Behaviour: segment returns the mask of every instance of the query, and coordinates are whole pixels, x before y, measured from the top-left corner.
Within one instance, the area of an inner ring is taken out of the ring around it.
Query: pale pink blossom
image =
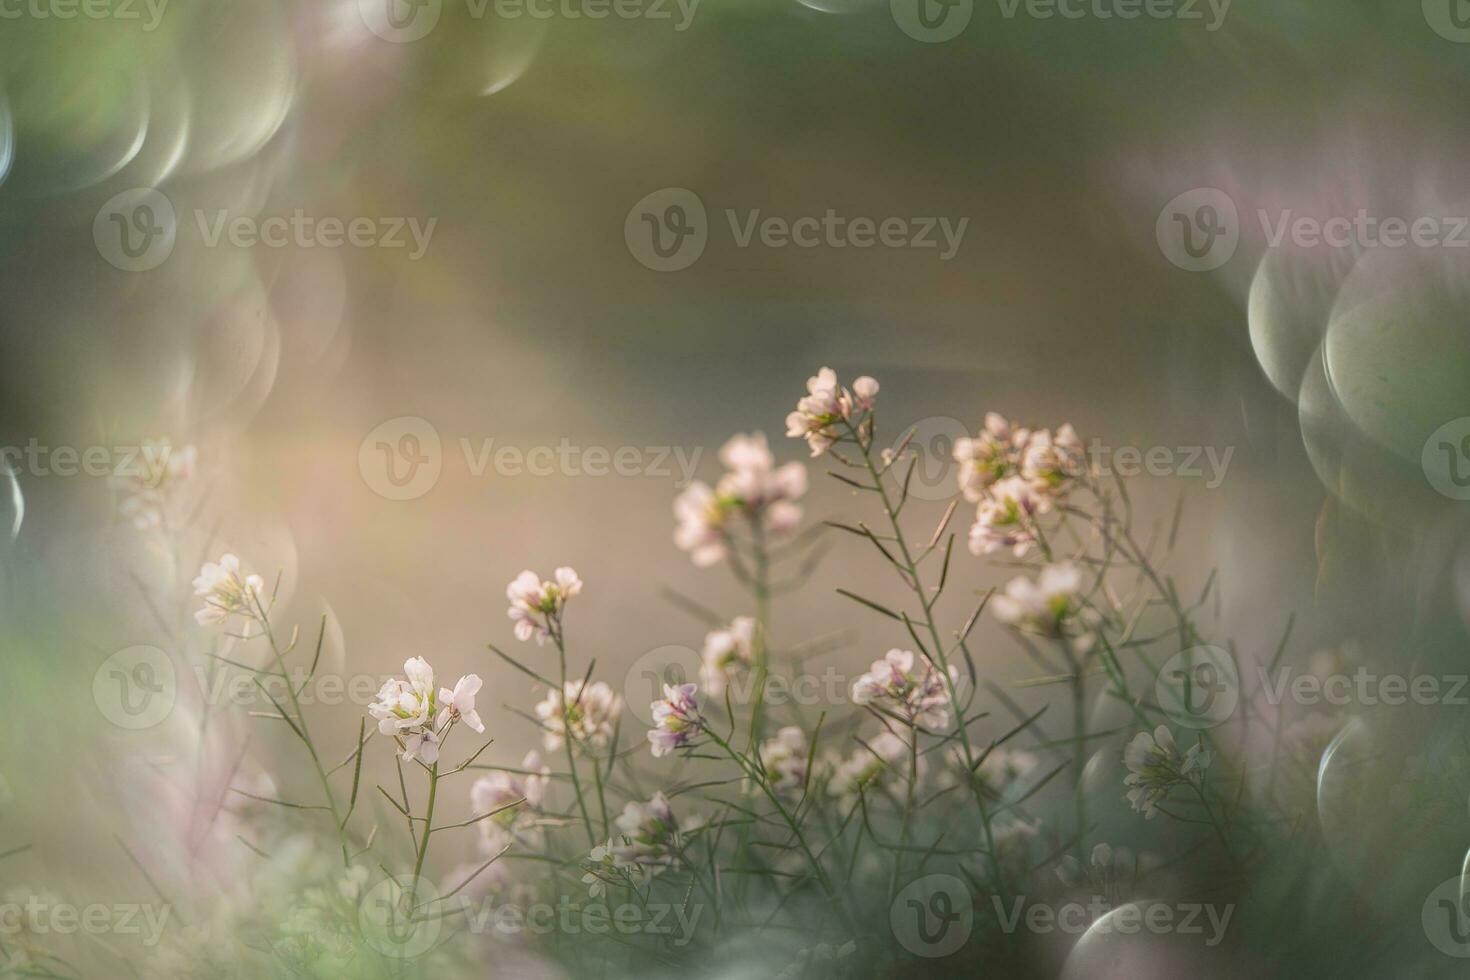
[[[806,785],[808,764],[809,746],[805,735],[799,727],[787,726],[780,729],[776,736],[763,742],[758,750],[761,764],[773,789],[778,792],[788,792],[801,789]]]
[[[602,749],[610,743],[623,703],[606,682],[596,681],[584,686],[581,680],[567,682],[562,691],[551,689],[543,700],[535,706],[535,713],[543,728],[543,744],[548,752],[558,751],[564,746],[568,730],[574,742]]]
[[[897,715],[906,721],[930,730],[942,729],[950,723],[950,699],[949,686],[940,672],[912,651],[892,648],[882,659],[873,662],[869,672],[859,677],[852,686],[852,698],[855,704],[879,707]],[[958,683],[958,668],[951,666],[949,672],[951,682]]]
[[[697,685],[688,683],[677,686],[663,684],[664,698],[651,703],[652,716],[655,727],[647,733],[652,753],[656,757],[662,757],[675,749],[687,745],[704,731],[704,721],[699,711],[696,699]]]
[[[507,615],[514,623],[514,632],[517,639],[524,641],[534,638],[539,646],[560,627],[560,621],[566,602],[581,592],[582,583],[575,570],[569,567],[560,567],[555,570],[553,581],[543,581],[532,570],[523,571],[508,585],[506,595],[511,602]]]
[[[729,673],[746,671],[753,664],[756,621],[750,617],[737,617],[726,628],[708,633],[705,639],[701,657],[700,679],[703,688],[710,697],[722,697]]]
[[[813,457],[819,456],[844,435],[843,428],[853,423],[857,414],[872,411],[879,386],[872,377],[862,376],[855,381],[853,391],[840,386],[832,369],[823,366],[817,375],[808,379],[806,395],[799,400],[796,409],[787,416],[787,437],[803,438],[808,442]]]
[[[484,726],[475,708],[475,696],[482,686],[482,682],[478,675],[472,674],[460,678],[453,690],[440,688],[439,694],[440,714],[436,726],[442,729],[447,720],[461,721],[479,734],[484,732]]]
[[[204,599],[204,604],[194,615],[199,625],[216,625],[236,614],[252,619],[258,618],[263,598],[263,579],[257,574],[242,576],[240,561],[234,554],[225,553],[217,563],[205,563],[193,581],[194,595]]]
[[[139,530],[147,530],[163,526],[179,507],[181,495],[196,473],[198,452],[192,444],[175,450],[167,440],[145,440],[126,465],[121,463],[110,478],[110,482],[119,495],[119,509]]]
[[[635,865],[649,875],[655,875],[664,869],[676,865],[683,846],[683,834],[697,826],[692,822],[681,826],[664,794],[658,791],[647,803],[633,802],[627,803],[622,814],[615,821],[619,834],[610,841],[613,859],[621,866]]]
[[[1065,639],[1075,651],[1085,652],[1092,644],[1092,628],[1097,624],[1098,614],[1087,606],[1083,594],[1083,571],[1072,562],[1064,561],[1045,566],[1035,581],[1024,575],[1014,577],[992,601],[991,607],[998,621],[1006,625],[1052,639]]]
[[[971,554],[986,554],[1008,547],[1016,557],[1024,557],[1037,542],[1037,517],[1049,509],[1050,503],[1044,495],[1038,493],[1032,484],[1018,475],[1001,480],[986,491],[977,508],[976,519],[970,530],[968,541]]]

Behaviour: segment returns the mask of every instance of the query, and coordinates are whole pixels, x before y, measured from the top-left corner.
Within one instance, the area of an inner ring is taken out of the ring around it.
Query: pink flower
[[[664,699],[652,703],[651,708],[655,728],[647,733],[654,757],[662,757],[675,749],[687,745],[704,731],[704,721],[699,712],[695,696],[698,687],[692,683],[676,686],[664,684]]]
[[[772,534],[787,533],[799,523],[803,512],[796,503],[808,490],[806,467],[797,461],[777,467],[764,435],[758,432],[750,435],[738,434],[727,441],[718,454],[727,471],[713,489],[699,481],[692,482],[673,502],[676,519],[675,544],[689,553],[696,566],[706,567],[724,559],[728,552],[727,535],[733,530],[730,518],[739,516]]]
[[[1037,541],[1036,516],[1050,510],[1050,501],[1036,490],[1033,484],[1018,476],[1011,476],[1000,481],[987,490],[977,508],[976,519],[970,530],[968,542],[971,553],[977,555],[990,553],[1002,548],[1009,548],[1016,557],[1024,557]]]
[[[193,581],[194,595],[204,598],[204,606],[195,612],[196,621],[201,625],[214,625],[222,622],[232,615],[237,614],[253,619],[258,617],[260,605],[263,601],[263,579],[258,575],[241,576],[240,560],[233,554],[222,555],[218,563],[204,563],[199,574]]]
[[[508,586],[506,594],[511,603],[507,614],[514,623],[514,632],[517,639],[524,641],[534,638],[539,645],[543,644],[553,629],[559,628],[561,615],[567,601],[580,593],[583,584],[574,569],[560,566],[554,573],[554,581],[543,581],[531,570],[522,571]]]
[[[841,424],[851,422],[856,412],[872,412],[879,384],[869,376],[859,377],[854,383],[854,390],[850,391],[840,386],[833,370],[823,366],[816,376],[809,378],[807,384],[808,394],[799,400],[796,409],[787,416],[787,437],[807,439],[813,457],[820,456],[834,443],[842,437]]]
[[[700,677],[705,690],[712,697],[720,697],[723,693],[729,671],[746,669],[753,663],[756,622],[752,617],[737,617],[727,628],[710,632],[706,637],[702,653]]]
[[[874,661],[868,673],[859,677],[852,686],[853,703],[885,708],[909,722],[931,730],[941,729],[949,725],[949,688],[942,674],[926,661],[920,659],[912,650],[891,649],[882,660]],[[948,671],[951,682],[958,682],[958,669],[952,665]]]

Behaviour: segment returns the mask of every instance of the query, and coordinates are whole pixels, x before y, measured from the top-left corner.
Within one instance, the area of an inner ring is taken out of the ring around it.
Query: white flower
[[[800,521],[802,510],[793,502],[804,496],[808,488],[806,467],[801,462],[791,462],[776,468],[764,434],[758,432],[751,435],[736,434],[721,449],[720,458],[728,470],[716,486],[716,495],[719,501],[742,512],[749,518],[761,521],[767,530],[777,533],[788,531]]]
[[[1050,430],[1041,430],[1030,436],[1025,445],[1020,462],[1020,474],[1041,492],[1061,495],[1069,488],[1069,484],[1086,470],[1084,448],[1078,435],[1070,424],[1065,424],[1053,434]]]
[[[844,804],[855,801],[860,792],[867,792],[885,782],[903,783],[909,778],[909,745],[893,733],[886,730],[856,749],[847,760],[828,760],[834,771],[828,785],[828,793]],[[927,767],[925,758],[919,756],[916,776],[921,779]]]
[[[120,495],[119,509],[140,531],[162,526],[170,515],[184,486],[193,478],[197,465],[197,450],[191,444],[175,451],[167,440],[145,440],[127,470],[120,465],[110,478],[110,482]]]
[[[1084,652],[1090,648],[1093,638],[1089,630],[1095,625],[1098,618],[1095,611],[1087,608],[1082,593],[1083,573],[1075,564],[1066,561],[1046,565],[1035,582],[1024,576],[1017,576],[1008,583],[1003,592],[992,600],[992,607],[997,620],[1004,624],[1051,638],[1066,638],[1074,650]]]
[[[723,560],[728,552],[724,537],[724,528],[729,513],[711,488],[703,482],[694,481],[674,500],[674,511],[677,523],[674,538],[677,548],[689,553],[696,567],[707,567]]]
[[[654,757],[662,757],[675,749],[687,745],[704,731],[704,721],[700,714],[695,696],[698,685],[689,683],[678,686],[663,684],[664,698],[651,704],[652,717],[655,727],[646,734]]]
[[[650,876],[649,871],[635,862],[619,860],[616,852],[617,844],[615,838],[593,848],[589,855],[587,870],[580,880],[588,886],[590,897],[598,899],[605,897],[607,884],[611,882],[636,887],[646,882]]]
[[[728,672],[734,670],[742,671],[749,668],[753,662],[756,621],[750,617],[737,617],[724,629],[713,631],[707,634],[701,656],[700,678],[704,689],[711,697],[722,697]]]
[[[787,726],[779,730],[776,736],[763,742],[759,750],[759,757],[772,788],[778,792],[798,790],[806,785],[809,748],[805,735],[799,727]]]
[[[495,815],[478,821],[484,850],[488,853],[498,851],[508,842],[507,837],[524,837],[536,824],[535,812],[543,802],[551,771],[543,762],[539,753],[532,749],[524,758],[519,767],[525,772],[518,773],[496,770],[477,779],[471,788],[470,795],[473,814],[477,817],[490,813]],[[519,806],[510,806],[520,800],[525,802]]]
[[[788,437],[803,438],[808,442],[813,457],[820,456],[843,435],[839,427],[839,423],[850,423],[856,412],[872,412],[879,385],[872,377],[863,376],[855,380],[852,392],[840,386],[833,370],[823,366],[816,376],[809,378],[807,384],[808,394],[799,400],[795,411],[789,414],[786,421]]]
[[[258,617],[259,607],[263,601],[263,581],[259,575],[242,576],[239,559],[235,555],[227,553],[222,556],[218,563],[205,563],[193,581],[194,595],[204,598],[204,605],[194,614],[199,625],[214,625],[222,622],[235,613],[254,619]]]
[[[605,682],[598,681],[587,685],[584,691],[582,680],[566,682],[564,691],[550,690],[545,699],[536,705],[535,713],[544,728],[543,743],[547,751],[559,751],[565,743],[568,719],[573,741],[599,748],[604,747],[611,741],[616,721],[622,709],[622,701]]]
[[[1037,540],[1035,517],[1050,510],[1050,502],[1029,482],[1018,476],[1003,478],[985,492],[977,508],[976,519],[970,530],[968,542],[971,553],[977,555],[990,553],[1004,547],[1010,549],[1016,557],[1022,557],[1028,553]]]
[[[976,438],[962,438],[955,441],[952,455],[959,466],[958,475],[959,487],[966,500],[975,503],[980,502],[984,490],[1000,480],[1018,471],[1021,449],[1029,435],[1028,430],[1013,428],[1011,423],[997,413],[991,412],[986,415],[982,430]]]
[[[478,733],[484,733],[484,726],[475,708],[475,696],[482,686],[482,682],[478,675],[472,674],[460,678],[453,690],[441,688],[439,692],[440,715],[436,727],[442,729],[447,720],[461,721]]]
[[[676,519],[675,544],[689,554],[697,567],[706,567],[726,558],[731,518],[739,515],[769,534],[781,534],[791,530],[801,521],[802,509],[794,502],[804,496],[808,488],[806,466],[796,461],[777,467],[763,433],[733,435],[720,450],[719,457],[727,470],[714,489],[696,480],[677,496],[673,505]]]
[[[1129,771],[1124,781],[1131,788],[1126,796],[1134,809],[1151,819],[1159,802],[1163,801],[1174,786],[1182,784],[1196,776],[1202,777],[1211,760],[1210,754],[1198,742],[1181,755],[1168,727],[1160,724],[1153,733],[1139,732],[1130,742],[1125,750],[1123,762]]]
[[[524,641],[534,638],[538,644],[543,644],[553,630],[559,629],[562,612],[568,599],[579,594],[583,584],[574,569],[566,566],[555,569],[553,581],[543,581],[531,570],[522,571],[508,586],[506,594],[511,604],[507,614],[514,623],[514,632],[517,639]]]
[[[892,649],[880,660],[873,662],[869,672],[857,678],[852,687],[852,702],[861,705],[875,704],[901,716],[905,720],[930,730],[942,729],[949,724],[949,689],[942,674],[931,665],[908,650]],[[949,671],[950,681],[958,683],[959,676],[957,668],[951,665]]]
[[[647,803],[629,802],[615,823],[621,835],[610,841],[612,857],[621,866],[635,865],[650,875],[656,875],[665,868],[676,865],[682,845],[682,831],[690,828],[681,828],[666,797],[659,791]]]
[[[402,738],[404,747],[402,758],[406,761],[421,760],[430,766],[437,762],[441,739],[450,724],[462,720],[477,731],[484,731],[474,708],[474,695],[481,683],[475,674],[460,678],[453,691],[442,689],[436,698],[433,668],[421,657],[413,657],[404,663],[405,679],[390,679],[382,685],[375,700],[368,708],[369,714],[376,719],[381,734]]]

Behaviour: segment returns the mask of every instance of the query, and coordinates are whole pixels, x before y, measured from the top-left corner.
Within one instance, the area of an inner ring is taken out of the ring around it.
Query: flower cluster
[[[907,778],[907,765],[908,745],[892,732],[884,731],[857,748],[847,760],[829,759],[832,775],[828,783],[828,794],[845,804],[856,801],[859,795],[885,783]],[[927,766],[922,755],[918,760],[917,778],[922,778]]]
[[[573,742],[597,748],[605,747],[611,742],[622,707],[622,701],[605,682],[598,681],[584,685],[582,680],[568,681],[562,690],[551,689],[545,698],[535,706],[535,713],[543,728],[543,745],[550,753],[562,749],[569,731]]]
[[[748,670],[753,663],[756,622],[752,617],[737,617],[726,628],[710,632],[706,636],[701,656],[700,680],[705,691],[712,697],[722,696],[730,672]]]
[[[736,516],[745,518],[762,533],[781,534],[792,530],[799,522],[803,512],[795,502],[804,496],[808,487],[806,466],[796,461],[777,467],[764,434],[735,435],[720,449],[719,457],[727,471],[713,488],[700,481],[693,481],[673,502],[677,523],[674,542],[700,567],[707,567],[726,558],[729,548],[729,522]]]
[[[240,561],[234,554],[226,553],[215,563],[205,563],[193,581],[194,595],[204,599],[204,604],[194,615],[200,625],[216,625],[237,614],[256,620],[263,602],[264,582],[258,574],[242,575]]]
[[[460,677],[453,690],[442,688],[435,692],[433,668],[421,657],[413,657],[404,663],[404,679],[390,679],[383,684],[374,703],[369,706],[369,714],[378,720],[380,733],[403,739],[403,761],[421,760],[425,765],[434,765],[438,759],[440,745],[450,726],[461,721],[474,731],[483,733],[484,727],[475,709],[475,697],[481,686],[481,679],[473,674]]]
[[[120,470],[111,476],[110,482],[120,496],[119,511],[140,530],[155,529],[164,524],[181,490],[195,476],[198,455],[195,446],[189,445],[175,451],[167,440],[145,440],[134,462],[140,469],[129,474]]]
[[[908,722],[930,730],[938,730],[948,726],[950,717],[950,700],[949,687],[944,677],[934,666],[908,650],[893,649],[871,665],[869,672],[858,677],[852,685],[852,700],[859,705],[873,705],[893,712]],[[958,669],[952,665],[949,669],[949,682],[957,684],[959,677]]]
[[[1155,815],[1157,805],[1167,797],[1173,787],[1187,783],[1194,776],[1201,776],[1211,763],[1211,755],[1199,742],[1181,754],[1170,730],[1162,724],[1152,733],[1140,732],[1128,743],[1123,760],[1128,772],[1123,782],[1131,788],[1126,795],[1133,808],[1150,819]]]
[[[689,744],[705,730],[705,722],[700,714],[696,699],[697,685],[689,683],[680,686],[663,685],[664,698],[650,704],[655,727],[647,735],[653,756],[661,757],[676,749]]]
[[[554,573],[554,581],[543,581],[531,570],[522,571],[508,586],[506,593],[510,603],[507,616],[514,622],[514,632],[517,639],[524,641],[534,638],[539,645],[560,628],[560,618],[567,600],[579,594],[582,588],[582,583],[575,570],[569,567],[558,567]]]
[[[589,896],[594,899],[603,899],[606,895],[607,885],[611,883],[637,887],[645,883],[650,876],[649,871],[635,862],[620,860],[618,856],[618,841],[614,838],[591,849],[581,881],[588,886]]]
[[[820,456],[843,436],[840,425],[853,425],[857,415],[872,411],[879,388],[878,382],[871,377],[861,376],[854,381],[851,390],[840,386],[833,370],[825,366],[807,382],[808,394],[799,400],[795,410],[787,416],[787,437],[806,439],[813,457]]]
[[[979,436],[957,440],[952,454],[959,465],[958,484],[966,500],[977,504],[976,519],[969,534],[969,548],[974,555],[987,554],[1006,547],[1021,558],[1037,543],[1037,517],[1050,512],[1086,471],[1083,446],[1071,424],[1065,424],[1056,431],[1018,428],[996,413],[988,413]]]
[[[677,864],[682,850],[684,832],[694,829],[694,823],[681,827],[673,812],[668,800],[662,792],[657,792],[645,803],[629,802],[615,822],[620,834],[611,841],[611,852],[615,861],[623,866],[634,865],[653,875]]]
[[[1047,638],[1065,640],[1074,651],[1081,653],[1090,648],[1093,638],[1091,630],[1098,618],[1095,611],[1087,607],[1082,593],[1083,579],[1081,570],[1072,562],[1059,562],[1045,566],[1035,581],[1023,575],[1013,578],[1006,586],[1003,592],[992,600],[992,608],[998,622]]]
[[[804,732],[797,726],[787,726],[780,729],[775,737],[765,741],[759,746],[759,757],[761,765],[772,788],[779,793],[803,789],[807,781],[809,747]]]
[[[520,766],[521,772],[497,770],[477,779],[470,789],[472,810],[476,817],[493,814],[479,822],[483,849],[488,853],[497,852],[512,839],[525,836],[536,823],[535,811],[541,807],[550,778],[550,768],[544,765],[539,753],[532,749],[524,758]],[[512,805],[523,800],[524,806]]]

